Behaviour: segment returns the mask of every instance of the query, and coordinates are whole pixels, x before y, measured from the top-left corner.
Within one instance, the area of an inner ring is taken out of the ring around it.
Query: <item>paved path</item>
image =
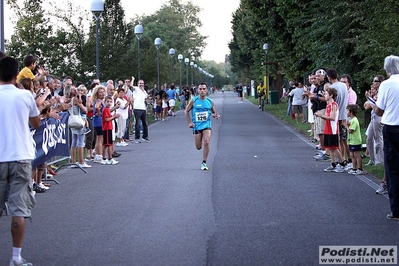
[[[304,137],[247,101],[239,104],[233,92],[211,95],[222,120],[213,120],[211,151],[208,161],[209,171],[200,171],[202,152],[195,149],[192,135],[182,111],[168,121],[152,124],[149,131],[152,143],[131,144],[126,147],[115,149],[122,154],[118,166],[106,166],[95,164],[86,174],[76,169],[68,169],[59,174],[60,185],[53,184],[48,193],[38,194],[33,223],[28,223],[23,252],[23,256],[36,266],[107,265],[318,265],[318,245],[398,245],[398,223],[384,218],[389,211],[389,205],[386,197],[373,194],[378,182],[370,176],[357,177],[347,174],[323,173],[328,163],[318,163],[313,160],[314,150]],[[10,217],[1,217],[0,222],[0,265],[7,265],[11,254]]]

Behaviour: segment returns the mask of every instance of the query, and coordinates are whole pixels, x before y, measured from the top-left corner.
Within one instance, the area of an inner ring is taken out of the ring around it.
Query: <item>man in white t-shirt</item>
[[[387,218],[393,220],[399,220],[399,168],[398,164],[399,160],[399,104],[399,57],[392,55],[386,57],[384,61],[384,68],[389,78],[380,84],[376,106],[372,105],[372,107],[378,116],[382,116],[381,122],[383,125],[384,153],[384,162],[387,186],[391,209],[391,213],[387,215]]]
[[[40,127],[40,120],[39,113],[34,99],[30,91],[26,90],[22,90],[15,87],[18,71],[18,61],[10,57],[5,57],[0,62],[0,104],[1,108],[0,117],[0,139],[8,141],[2,141],[2,146],[0,150],[0,216],[5,203],[7,190],[9,186],[8,204],[9,212],[12,217],[11,224],[11,229],[13,248],[10,265],[33,265],[24,261],[21,256],[22,245],[24,237],[25,227],[25,218],[31,217],[31,210],[35,203],[32,178],[32,169],[31,162],[35,157],[35,151],[32,138],[31,138],[29,125],[36,129]]]
[[[151,141],[148,137],[148,128],[147,119],[146,104],[145,103],[148,98],[148,95],[144,88],[145,83],[143,79],[138,80],[138,87],[133,87],[133,106],[134,110],[133,111],[135,119],[135,142],[136,144],[141,143],[140,136],[140,122],[142,123],[143,133],[142,137],[142,141],[148,142],[152,142]],[[134,81],[134,79],[132,76],[132,81]]]

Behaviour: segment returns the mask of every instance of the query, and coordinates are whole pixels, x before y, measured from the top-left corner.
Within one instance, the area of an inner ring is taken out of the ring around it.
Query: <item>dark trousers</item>
[[[87,117],[88,125],[91,132],[87,133],[86,135],[85,148],[88,149],[94,149],[95,145],[95,132],[93,126],[91,117]]]
[[[384,125],[383,128],[384,150],[384,155],[385,163],[384,161],[385,169],[386,179],[391,210],[394,217],[399,217],[399,136],[399,126],[392,126]]]
[[[128,118],[126,122],[126,128],[125,133],[123,137],[123,139],[129,140],[130,130],[131,117],[131,113],[129,110],[128,114]]]
[[[142,124],[143,130],[143,134],[142,136],[144,139],[148,137],[148,130],[147,119],[146,110],[140,110],[134,109],[135,125],[135,139],[140,139],[140,121]]]

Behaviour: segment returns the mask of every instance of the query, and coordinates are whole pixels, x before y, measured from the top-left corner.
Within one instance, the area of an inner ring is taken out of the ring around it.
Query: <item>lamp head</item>
[[[186,65],[188,65],[190,60],[188,59],[190,58],[185,58],[184,61]]]
[[[268,50],[268,45],[269,44],[265,43],[263,45],[263,49],[267,54]]]
[[[104,11],[104,4],[102,0],[93,0],[91,4],[91,12],[96,13],[100,13]]]
[[[140,40],[141,37],[143,33],[143,26],[141,25],[136,25],[134,31],[135,34],[138,40]]]
[[[169,50],[169,54],[172,58],[175,54],[175,49],[174,48],[170,48]]]
[[[162,43],[161,37],[160,39],[159,37],[155,39],[154,43],[157,49],[159,49]]]
[[[182,62],[183,58],[183,55],[181,54],[179,54],[178,57],[179,62]]]

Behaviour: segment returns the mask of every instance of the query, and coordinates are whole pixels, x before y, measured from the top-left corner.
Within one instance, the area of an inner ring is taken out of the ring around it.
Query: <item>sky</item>
[[[200,16],[203,25],[200,31],[201,35],[208,36],[206,40],[207,45],[202,55],[202,60],[213,60],[217,62],[224,62],[225,55],[229,53],[228,44],[232,38],[231,27],[232,13],[239,7],[240,0],[230,0],[226,1],[218,0],[191,0],[192,3],[198,6],[202,9]],[[125,11],[127,19],[126,20],[127,22],[136,15],[148,15],[152,14],[168,1],[162,0],[147,0],[143,1],[131,0],[121,0],[121,4]],[[5,8],[5,38],[7,39],[11,36],[13,27],[9,18],[11,13],[6,3]],[[90,10],[92,0],[72,0],[84,8]],[[184,0],[181,3],[185,3],[188,1]]]

